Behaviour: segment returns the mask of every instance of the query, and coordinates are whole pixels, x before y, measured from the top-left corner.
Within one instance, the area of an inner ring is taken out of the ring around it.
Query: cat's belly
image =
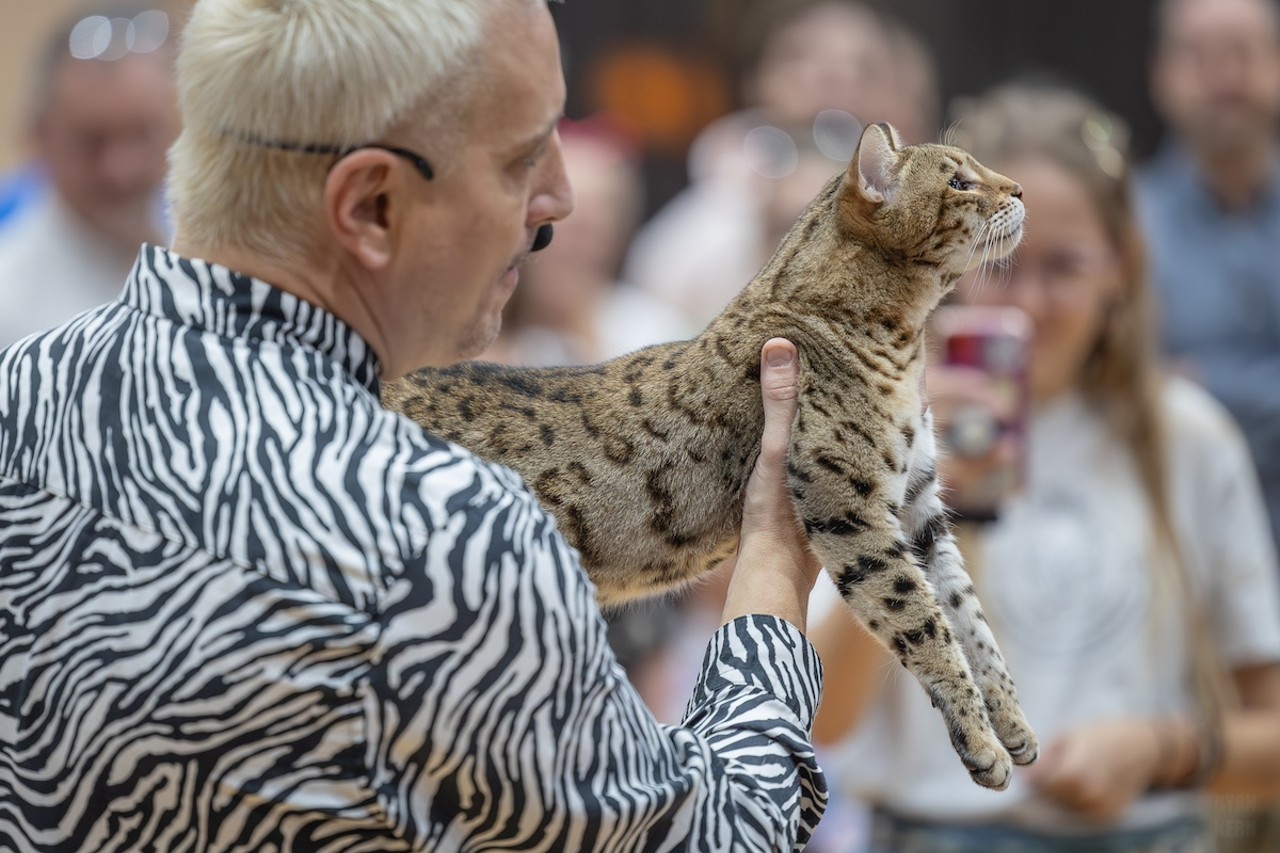
[[[655,555],[648,555],[648,561],[629,566],[621,564],[602,567],[591,567],[584,561],[583,566],[597,588],[597,598],[602,607],[606,607],[624,604],[629,601],[656,596],[681,589],[714,571],[736,553],[739,537],[736,532],[703,552],[669,550],[666,560],[654,559]]]
[[[699,466],[684,466],[682,471],[646,467],[640,460],[635,467],[592,478],[590,486],[580,482],[568,493],[558,488],[562,481],[559,465],[534,471],[529,459],[511,458],[510,465],[527,478],[544,509],[554,517],[566,540],[579,551],[582,565],[596,585],[601,604],[614,604],[676,590],[708,573],[736,551],[741,521],[741,486],[727,484],[722,491],[709,485],[715,482],[714,473]]]

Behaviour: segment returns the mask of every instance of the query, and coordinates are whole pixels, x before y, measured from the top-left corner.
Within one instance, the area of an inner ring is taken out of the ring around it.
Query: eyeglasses
[[[139,54],[153,53],[165,44],[170,33],[169,16],[162,10],[151,10],[139,13],[130,18],[95,15],[86,17],[77,22],[70,31],[67,46],[72,58],[82,60],[116,61],[130,53]]]
[[[239,136],[240,141],[253,145],[279,150],[299,153],[332,155],[340,159],[362,149],[375,149],[384,151],[403,158],[411,163],[424,179],[431,181],[434,177],[434,172],[430,164],[423,156],[405,148],[379,143],[368,143],[346,147],[323,144],[307,144],[273,140],[268,140]]]
[[[1047,253],[1043,258],[1033,260],[1022,258],[1016,259],[1012,265],[1001,267],[991,264],[983,264],[983,274],[994,280],[1001,281],[1007,292],[1028,286],[1033,280],[1042,293],[1051,299],[1070,300],[1077,295],[1081,286],[1113,269],[1117,261],[1114,255],[1108,252],[1078,247],[1070,247]]]
[[[765,124],[751,128],[743,137],[743,155],[749,168],[760,176],[771,179],[784,179],[799,169],[802,157],[814,151],[839,165],[847,165],[857,147],[863,127],[860,121],[848,113],[840,110],[828,109],[816,114],[811,127],[803,126],[788,130]]]

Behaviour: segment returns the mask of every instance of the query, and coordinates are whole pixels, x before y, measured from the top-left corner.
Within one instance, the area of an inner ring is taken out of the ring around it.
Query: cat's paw
[[[1005,746],[1015,764],[1022,766],[1030,765],[1038,759],[1038,743],[1033,735],[1030,739],[1029,743],[1024,742],[1015,746]]]
[[[1008,786],[1012,772],[1013,760],[992,726],[977,687],[966,679],[939,683],[928,689],[934,704],[942,713],[947,723],[950,738],[955,751],[975,782],[982,786],[996,790],[1004,790]]]
[[[1033,763],[1038,757],[1038,739],[1025,718],[1015,698],[1003,692],[993,693],[985,683],[982,689],[985,695],[988,718],[1000,742],[1015,764],[1023,766]]]
[[[1015,764],[1022,766],[1029,765],[1037,760],[1039,751],[1038,740],[1024,720],[1019,724],[1001,727],[997,725],[1001,742]]]
[[[982,738],[965,737],[963,742],[956,743],[957,752],[973,780],[979,785],[995,790],[1006,790],[1011,779],[1013,762],[1010,755],[992,734],[985,733]]]

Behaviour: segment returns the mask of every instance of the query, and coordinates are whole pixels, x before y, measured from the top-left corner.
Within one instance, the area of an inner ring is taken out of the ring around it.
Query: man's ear
[[[846,184],[853,187],[862,200],[873,205],[879,205],[888,198],[892,176],[891,172],[900,144],[896,131],[888,124],[880,123],[867,126],[864,130],[848,170]]]
[[[355,151],[339,160],[327,175],[324,186],[324,210],[330,233],[339,246],[369,269],[381,269],[388,265],[392,257],[399,207],[394,178],[392,156],[376,149]]]

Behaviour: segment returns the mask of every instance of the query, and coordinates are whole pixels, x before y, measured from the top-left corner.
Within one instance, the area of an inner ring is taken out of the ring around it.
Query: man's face
[[[519,264],[525,259],[539,225],[565,218],[574,206],[556,128],[563,109],[565,93],[554,21],[544,3],[512,4],[516,11],[490,23],[489,37],[463,128],[461,145],[452,147],[454,162],[441,162],[427,154],[438,171],[434,180],[421,187],[423,202],[408,212],[410,233],[420,236],[395,260],[395,310],[387,322],[397,323],[396,337],[412,356],[410,367],[447,364],[480,354],[499,333],[503,308],[517,285]]]
[[[1251,148],[1272,138],[1280,112],[1280,28],[1275,11],[1267,8],[1264,0],[1176,0],[1168,7],[1163,40],[1154,66],[1153,97],[1166,120],[1195,148],[1212,156],[1226,156],[1247,147]]]
[[[65,60],[56,70],[36,124],[35,140],[54,186],[62,200],[92,228],[111,241],[126,243],[152,238],[150,218],[155,198],[164,180],[167,150],[174,138],[178,125],[171,79],[166,61],[157,55],[131,55],[117,61]]]

